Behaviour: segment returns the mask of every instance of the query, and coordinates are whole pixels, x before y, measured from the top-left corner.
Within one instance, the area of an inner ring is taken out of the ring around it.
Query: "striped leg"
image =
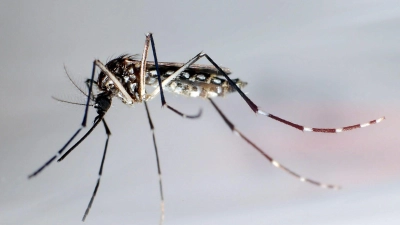
[[[84,215],[82,219],[84,222],[89,212],[92,205],[98,189],[100,184],[100,180],[102,175],[103,167],[106,155],[109,139],[111,133],[104,119],[101,119],[102,123],[103,122],[107,137],[104,150],[102,159],[99,171],[99,176],[96,185],[89,203],[87,207]]]
[[[158,151],[156,143],[155,133],[154,131],[154,127],[149,111],[148,107],[146,102],[144,102],[145,107],[149,123],[151,131],[152,131],[153,143],[155,151],[156,160],[157,164],[157,168],[159,179],[159,185],[160,197],[161,201],[160,204],[161,210],[160,221],[160,225],[163,224],[164,219],[165,215],[164,204],[164,197],[162,183],[162,176],[160,163]]]
[[[378,123],[385,119],[385,117],[381,117],[379,118],[365,123],[347,126],[340,128],[317,128],[305,127],[305,126],[294,123],[291,122],[284,119],[263,111],[248,98],[241,90],[227,75],[207,54],[203,53],[202,56],[205,56],[218,70],[228,81],[230,85],[236,89],[236,90],[246,102],[249,106],[255,113],[270,117],[271,118],[285,124],[293,127],[302,131],[318,132],[327,133],[338,133],[355,129],[360,128],[366,127],[370,125]]]
[[[66,148],[79,133],[82,129],[83,128],[79,128],[74,134],[62,148],[51,158],[43,165],[38,169],[34,172],[28,176],[28,180],[29,179],[37,175],[38,174],[45,168],[53,162],[56,158],[60,157],[63,152]]]
[[[219,114],[232,131],[243,139],[254,148],[264,156],[271,164],[277,168],[281,169],[284,171],[300,180],[302,182],[307,182],[314,185],[318,186],[322,188],[336,189],[336,190],[340,189],[340,186],[329,184],[322,183],[305,177],[297,173],[283,165],[264,152],[263,150],[256,145],[239,131],[235,127],[222,112],[217,106],[211,99],[209,99],[211,103],[218,112]]]
[[[361,124],[359,124],[347,126],[340,128],[315,128],[307,127],[297,124],[291,122],[283,119],[274,115],[261,111],[263,110],[257,109],[257,113],[266,116],[285,124],[293,127],[302,131],[314,132],[331,133],[338,133],[355,129],[362,128],[378,123],[385,119],[385,117],[383,117]]]

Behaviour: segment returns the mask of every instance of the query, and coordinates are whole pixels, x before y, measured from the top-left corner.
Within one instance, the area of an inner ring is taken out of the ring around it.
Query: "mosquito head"
[[[99,115],[102,115],[106,113],[110,107],[111,106],[112,96],[110,92],[105,92],[98,94],[95,100],[94,108],[96,108]]]

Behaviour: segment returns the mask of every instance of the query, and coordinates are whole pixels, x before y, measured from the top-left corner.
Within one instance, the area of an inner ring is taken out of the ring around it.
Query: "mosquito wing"
[[[210,65],[193,64],[186,70],[187,72],[202,73],[214,74],[218,75],[220,73],[214,66]],[[168,62],[159,62],[159,69],[162,70],[177,70],[184,65],[184,63]],[[148,61],[147,64],[147,69],[150,70],[155,70],[155,63],[152,61]],[[230,68],[222,67],[221,68],[227,75],[231,74]]]

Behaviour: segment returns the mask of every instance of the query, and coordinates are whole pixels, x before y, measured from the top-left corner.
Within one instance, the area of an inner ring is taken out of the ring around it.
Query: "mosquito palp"
[[[152,134],[159,180],[160,204],[161,209],[160,224],[164,222],[164,198],[160,162],[154,128],[149,109],[146,102],[151,100],[160,93],[161,105],[175,113],[185,118],[195,119],[201,117],[202,109],[196,115],[188,115],[167,104],[163,90],[188,97],[201,97],[209,100],[212,105],[230,129],[265,157],[273,166],[282,170],[300,180],[323,188],[339,189],[339,185],[326,184],[303,176],[285,166],[274,159],[238,130],[219,108],[211,98],[221,97],[233,92],[238,92],[254,113],[260,114],[302,131],[330,133],[338,133],[364,127],[381,122],[385,116],[365,123],[337,128],[312,128],[297,124],[263,111],[244,94],[241,89],[245,87],[247,83],[238,79],[231,79],[228,75],[232,72],[227,68],[221,67],[215,63],[207,53],[201,52],[185,63],[163,62],[158,62],[154,40],[152,34],[147,33],[141,60],[129,55],[122,55],[109,61],[104,65],[100,60],[94,60],[91,78],[86,81],[88,89],[87,93],[75,84],[64,67],[66,73],[69,79],[80,92],[87,97],[86,105],[52,97],[58,101],[71,104],[85,105],[84,116],[80,127],[60,150],[42,166],[27,177],[34,177],[55,160],[59,162],[63,160],[86,139],[97,126],[102,121],[107,136],[97,182],[82,220],[86,219],[92,206],[99,187],[111,132],[104,118],[111,105],[113,99],[118,97],[124,104],[131,105],[144,103],[148,120]],[[91,128],[71,147],[64,153],[64,151],[86,125],[88,114],[89,106],[92,106],[98,111]],[[204,56],[212,65],[193,64]],[[147,61],[149,47],[152,48],[154,62]],[[149,95],[146,90],[146,85],[155,88]],[[97,94],[93,93],[93,85],[101,91]],[[96,67],[101,70],[95,81]]]

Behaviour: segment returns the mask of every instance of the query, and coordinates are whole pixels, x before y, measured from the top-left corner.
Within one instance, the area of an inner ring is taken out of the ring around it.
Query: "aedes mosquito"
[[[191,97],[201,97],[207,99],[217,111],[229,128],[265,157],[272,165],[284,171],[302,181],[324,188],[339,189],[339,186],[324,183],[304,177],[276,161],[238,130],[235,127],[216,105],[212,98],[221,96],[237,91],[255,113],[266,116],[302,131],[330,133],[338,133],[364,127],[381,122],[385,117],[370,121],[366,123],[336,128],[316,128],[306,127],[286,120],[263,111],[240,90],[248,84],[240,80],[229,78],[230,70],[219,66],[205,53],[201,52],[186,63],[174,63],[158,62],[152,33],[147,33],[141,61],[130,55],[123,55],[111,60],[105,65],[98,60],[94,60],[91,78],[87,80],[88,94],[72,82],[87,98],[85,106],[85,112],[81,126],[58,152],[42,166],[27,178],[33,178],[57,158],[62,156],[56,161],[60,162],[78,146],[97,126],[102,121],[107,137],[100,167],[98,180],[82,220],[86,219],[99,187],[109,139],[111,134],[104,117],[110,107],[113,98],[117,96],[124,104],[131,105],[139,103],[144,103],[153,139],[159,178],[159,186],[161,201],[161,224],[164,219],[164,202],[160,164],[153,125],[146,102],[152,99],[160,92],[162,105],[184,118],[199,118],[202,111],[195,115],[187,115],[167,104],[163,91],[167,90],[174,93]],[[97,115],[91,128],[71,147],[63,154],[66,148],[86,125],[89,106],[94,106],[97,110]],[[213,65],[199,65],[193,64],[203,56]],[[147,58],[150,42],[155,62],[148,62]],[[154,86],[155,90],[150,94],[146,93],[145,85]],[[94,78],[96,73],[96,67],[100,67],[101,71],[96,82]],[[101,92],[96,95],[92,92],[94,84]],[[76,103],[55,99],[59,101],[75,104]]]

